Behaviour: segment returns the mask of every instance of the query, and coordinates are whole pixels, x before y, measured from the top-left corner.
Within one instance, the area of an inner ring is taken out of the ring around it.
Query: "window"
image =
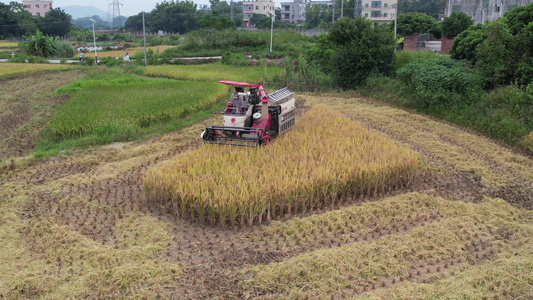
[[[36,15],[38,17],[40,17],[40,12],[37,12]]]
[[[39,4],[35,4],[35,7],[38,8],[39,8]]]
[[[365,17],[368,17],[368,13],[365,13]]]
[[[517,5],[508,5],[508,11],[509,11],[519,6]]]
[[[372,1],[371,3],[371,7],[374,8],[381,8],[381,1]]]
[[[387,17],[387,13],[383,13],[383,17]]]
[[[367,4],[366,2],[365,7],[367,7],[368,9],[369,5],[368,2]]]
[[[381,11],[371,11],[371,17],[381,17]]]
[[[461,11],[461,5],[452,5],[452,12],[460,13]]]
[[[31,8],[31,5],[29,4],[25,6],[29,9]]]
[[[255,9],[258,10],[259,10],[259,6],[255,6]]]
[[[388,3],[384,3],[384,7],[388,7]]]
[[[498,13],[500,12],[500,6],[495,6],[495,12]]]
[[[44,5],[45,10],[48,6],[47,4],[44,4]]]

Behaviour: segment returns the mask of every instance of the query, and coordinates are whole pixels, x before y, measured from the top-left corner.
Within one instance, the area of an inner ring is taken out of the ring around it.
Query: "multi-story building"
[[[394,21],[396,17],[397,13],[396,7],[397,5],[397,0],[382,0],[378,1],[370,0],[361,0],[362,4],[361,15],[371,20],[376,24],[389,23]]]
[[[305,22],[306,12],[306,4],[304,0],[294,0],[294,2],[281,2],[281,18],[280,18],[282,22],[286,22],[294,24],[300,24]]]
[[[53,1],[49,0],[45,1],[35,0],[31,1],[22,1],[27,11],[28,11],[35,17],[44,17],[49,10],[53,9],[52,7]]]
[[[275,4],[273,0],[258,0],[254,1],[243,1],[243,19],[244,27],[254,27],[254,24],[251,23],[250,20],[254,14],[260,14],[270,16],[270,13],[274,14],[275,8]]]
[[[448,0],[446,5],[445,16],[450,16],[452,12],[462,12],[473,18],[474,24],[483,23],[486,21],[493,21],[502,16],[506,12],[516,7],[526,5],[532,1],[530,0]]]

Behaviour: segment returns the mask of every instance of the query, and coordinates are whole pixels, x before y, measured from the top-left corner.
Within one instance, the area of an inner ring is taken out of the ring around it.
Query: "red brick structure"
[[[414,36],[409,36],[404,38],[404,50],[411,50],[413,51],[417,50],[417,34],[412,35]]]
[[[443,54],[447,54],[451,48],[453,43],[453,39],[448,38],[445,34],[442,34],[441,43],[441,53]]]

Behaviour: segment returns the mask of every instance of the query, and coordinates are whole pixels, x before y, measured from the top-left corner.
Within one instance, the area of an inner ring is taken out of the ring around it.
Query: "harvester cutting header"
[[[295,123],[295,104],[294,93],[285,87],[268,95],[262,85],[230,81],[218,81],[220,83],[234,86],[235,90],[232,96],[232,100],[226,104],[226,109],[222,112],[224,116],[224,126],[217,126],[207,127],[202,134],[202,138],[206,143],[235,145],[238,146],[255,146],[269,143],[273,139],[293,127]],[[248,87],[248,91],[244,90]]]

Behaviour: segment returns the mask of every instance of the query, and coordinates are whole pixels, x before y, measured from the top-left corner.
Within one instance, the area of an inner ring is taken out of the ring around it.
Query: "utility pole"
[[[343,8],[344,0],[341,0],[341,11],[340,18],[343,18]]]
[[[147,58],[146,41],[145,24],[145,15],[143,10],[142,14],[143,30],[143,31],[144,55],[144,65],[147,66]]]

